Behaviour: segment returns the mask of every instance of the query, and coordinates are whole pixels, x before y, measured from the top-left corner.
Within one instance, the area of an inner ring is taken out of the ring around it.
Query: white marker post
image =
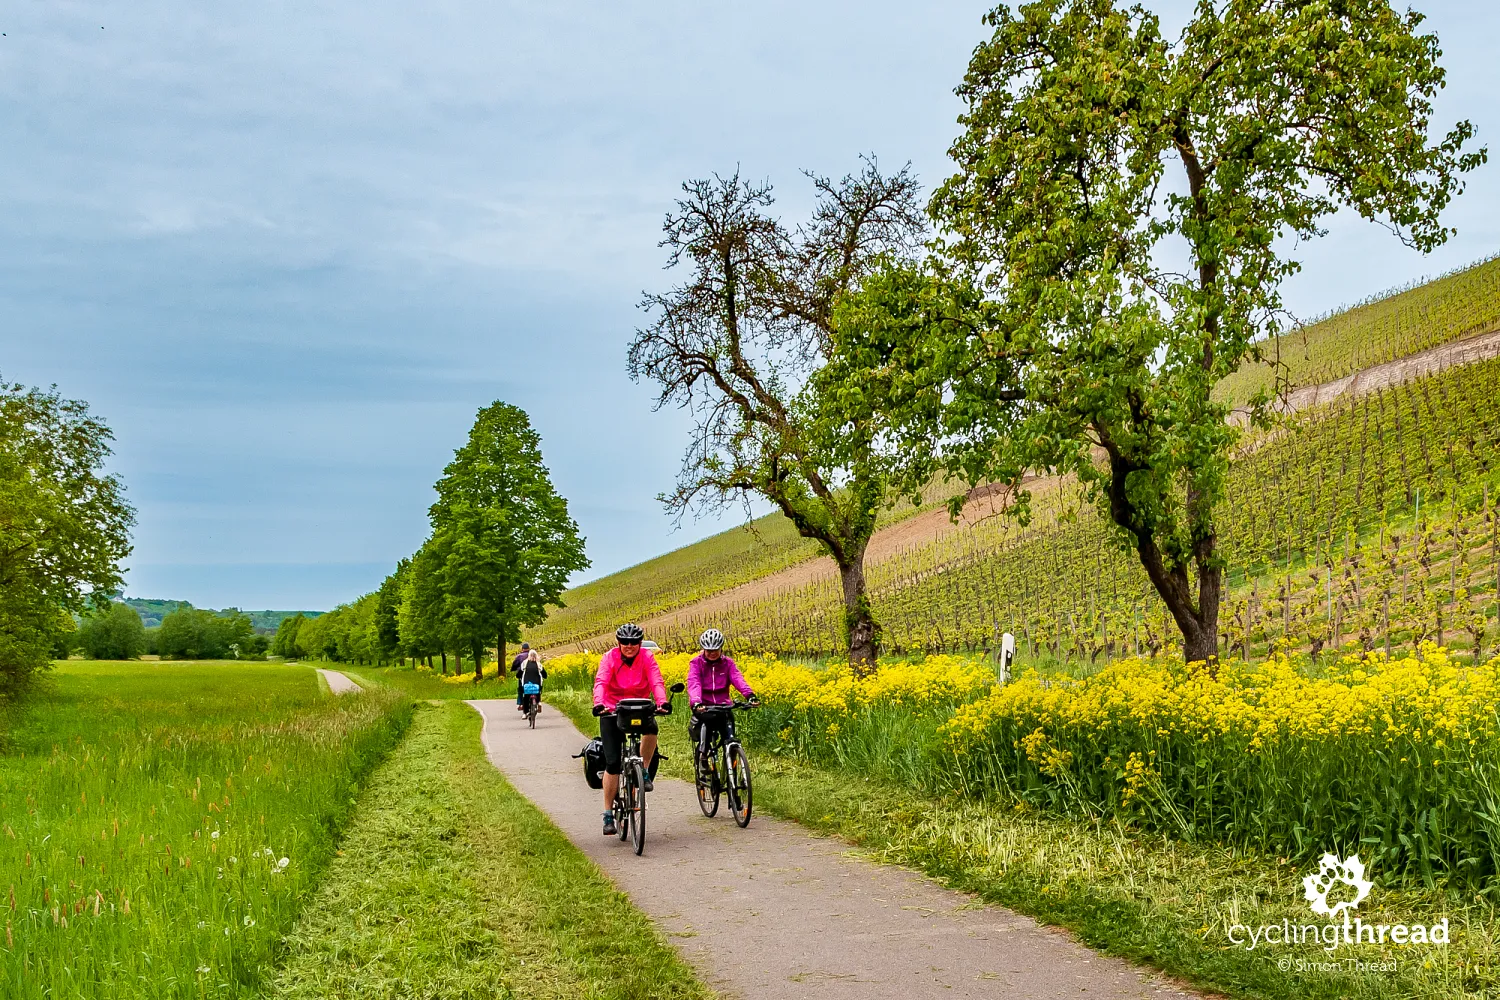
[[[999,681],[1002,685],[1008,683],[1011,678],[1011,668],[1014,661],[1016,648],[1015,638],[1012,633],[1007,632],[1002,635],[1000,655]]]

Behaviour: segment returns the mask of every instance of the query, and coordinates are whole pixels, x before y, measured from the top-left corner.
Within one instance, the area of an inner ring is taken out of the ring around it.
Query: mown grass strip
[[[372,778],[338,860],[289,941],[290,956],[273,993],[282,998],[565,998],[696,998],[712,996],[648,921],[544,815],[506,782],[480,751],[481,718],[470,707],[450,701],[419,706],[408,737]]]
[[[1332,957],[1317,947],[1269,947],[1250,952],[1229,947],[1224,932],[1231,921],[1254,925],[1313,920],[1302,897],[1301,867],[1245,850],[1187,844],[1115,825],[1080,823],[998,803],[926,797],[879,779],[781,757],[751,742],[756,809],[856,843],[878,860],[918,869],[952,887],[1074,932],[1091,947],[1150,965],[1193,984],[1237,997],[1390,1000],[1415,997],[1484,998],[1500,995],[1500,932],[1489,902],[1452,893],[1378,889],[1360,914],[1368,922],[1429,922],[1449,917],[1453,942],[1446,948],[1343,949]],[[691,755],[683,724],[662,726],[662,750],[671,758],[663,772],[689,780]],[[586,690],[555,690],[546,697],[586,732],[596,729]],[[1396,972],[1307,971],[1304,965],[1353,957],[1372,963],[1387,957],[1397,963]]]

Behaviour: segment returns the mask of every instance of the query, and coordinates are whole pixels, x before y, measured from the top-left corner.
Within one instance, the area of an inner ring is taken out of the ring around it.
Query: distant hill
[[[217,615],[246,614],[251,620],[252,626],[257,632],[274,633],[284,619],[299,614],[312,618],[325,613],[320,611],[273,610],[249,611],[236,608],[228,608],[220,610],[206,609]],[[162,617],[180,606],[193,607],[190,602],[182,601],[130,598],[125,597],[120,600],[139,614],[145,626],[149,628],[160,626]]]

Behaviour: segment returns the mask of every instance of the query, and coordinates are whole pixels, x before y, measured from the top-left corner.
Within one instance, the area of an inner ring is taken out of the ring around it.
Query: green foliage
[[[274,655],[289,659],[305,656],[305,650],[298,640],[300,627],[309,619],[301,613],[297,613],[282,620],[268,650]]]
[[[1116,543],[1134,551],[1181,632],[1190,659],[1216,655],[1221,574],[1217,517],[1236,433],[1213,389],[1276,331],[1280,283],[1299,267],[1278,248],[1318,236],[1320,220],[1343,206],[1384,222],[1415,248],[1429,251],[1449,236],[1438,215],[1485,154],[1462,152],[1474,130],[1464,122],[1434,145],[1427,144],[1432,98],[1442,83],[1436,38],[1419,33],[1420,14],[1398,15],[1382,0],[1337,4],[1200,3],[1177,43],[1163,39],[1156,16],[1106,0],[1040,0],[991,12],[994,36],[975,51],[959,95],[968,104],[952,154],[960,169],[932,198],[946,263],[900,275],[840,338],[853,344],[845,379],[879,381],[888,371],[921,373],[928,385],[908,386],[879,408],[907,428],[896,437],[918,447],[897,463],[923,474],[935,440],[946,464],[973,484],[992,479],[1016,486],[1032,470],[1076,475],[1111,522]],[[1186,251],[1186,269],[1164,264],[1167,246]],[[972,298],[982,290],[984,307],[947,312]]]
[[[283,941],[328,866],[365,776],[400,737],[410,717],[410,700],[382,690],[334,699],[322,694],[311,668],[276,664],[70,662],[58,664],[52,676],[4,719],[8,736],[0,755],[0,882],[16,899],[3,915],[11,940],[0,939],[0,994],[11,1000],[71,997],[247,998],[261,995],[284,951]]]
[[[135,610],[122,603],[111,602],[107,608],[97,610],[87,615],[77,633],[76,644],[90,660],[119,660],[132,659],[146,652],[146,630]]]
[[[519,641],[520,627],[539,623],[545,618],[547,605],[557,603],[571,573],[588,567],[583,541],[569,513],[566,500],[556,493],[541,457],[540,438],[522,409],[497,401],[479,412],[466,444],[458,450],[435,486],[439,500],[429,509],[433,532],[425,549],[432,555],[434,582],[443,599],[438,617],[446,648],[466,650],[477,660],[491,640],[503,652],[506,641]]]
[[[232,614],[226,617],[209,611],[187,607],[180,607],[165,616],[157,634],[158,653],[164,658],[183,659],[221,659],[235,656],[245,651],[258,652],[266,648],[255,643],[250,618],[241,614]]]
[[[120,562],[130,551],[128,530],[134,522],[133,511],[123,498],[123,488],[116,476],[100,474],[112,437],[105,423],[90,415],[85,402],[63,399],[57,392],[0,384],[0,700],[19,691],[34,672],[46,666],[62,633],[71,628],[69,612],[81,614],[90,598],[115,592],[121,581]]]
[[[191,602],[123,597],[118,601],[135,609],[148,629],[158,627],[165,615],[182,606],[192,607]],[[318,611],[243,611],[237,608],[227,608],[213,613],[223,615],[243,614],[249,617],[253,628],[258,632],[273,632],[288,618],[298,614],[308,619],[323,613]]]

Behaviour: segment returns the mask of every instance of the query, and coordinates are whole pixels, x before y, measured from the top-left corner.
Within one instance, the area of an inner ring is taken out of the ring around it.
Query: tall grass
[[[327,866],[364,776],[401,735],[410,718],[410,703],[397,692],[377,691],[334,699],[322,693],[311,667],[276,664],[62,662],[32,699],[8,713],[9,736],[0,752],[0,891],[4,891],[4,938],[0,942],[0,993],[13,1000],[115,997],[236,997],[256,995],[307,894]]]

